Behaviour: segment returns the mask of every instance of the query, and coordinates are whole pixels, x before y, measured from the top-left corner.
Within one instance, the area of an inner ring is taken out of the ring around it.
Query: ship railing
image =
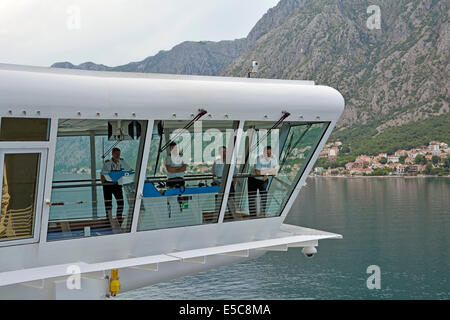
[[[69,237],[77,237],[125,232],[130,232],[134,205],[137,199],[134,184],[124,186],[123,202],[122,207],[117,203],[116,199],[110,200],[99,199],[95,200],[88,199],[53,201],[49,204],[51,208],[48,232],[50,238],[60,239],[61,234],[65,234]],[[188,195],[178,194],[166,196],[162,193],[159,198],[142,198],[141,206],[139,215],[138,230],[148,230],[213,223],[218,222],[224,192],[217,192],[208,194]],[[275,193],[248,192],[245,189],[229,193],[224,216],[224,221],[232,221],[278,216],[278,211],[273,209],[281,206],[282,200],[277,197]],[[54,186],[58,193],[73,193],[73,189],[95,186],[102,186],[101,183],[84,184],[91,179],[76,179],[72,180],[54,181],[55,184],[70,184],[68,185]],[[184,180],[188,183],[209,179],[214,179],[213,175],[202,174],[193,176],[186,176]],[[146,182],[156,184],[167,182],[167,178],[163,176],[147,177]],[[251,174],[241,174],[234,177],[240,179],[257,176]],[[121,207],[123,212],[121,217],[116,214]],[[96,207],[96,216],[93,215],[93,207]],[[184,209],[184,202],[189,202]],[[168,189],[160,188],[161,192]]]

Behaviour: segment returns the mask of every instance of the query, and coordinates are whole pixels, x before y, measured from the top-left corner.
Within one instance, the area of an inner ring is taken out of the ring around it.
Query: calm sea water
[[[302,192],[287,218],[286,223],[304,226],[339,233],[345,237],[341,240],[323,240],[319,242],[318,253],[313,259],[307,259],[295,247],[286,252],[270,252],[260,258],[231,266],[223,267],[126,293],[120,294],[120,298],[129,299],[450,299],[450,178],[311,178]],[[369,276],[366,272],[369,265],[378,265],[381,270],[381,290],[369,290],[365,283]]]

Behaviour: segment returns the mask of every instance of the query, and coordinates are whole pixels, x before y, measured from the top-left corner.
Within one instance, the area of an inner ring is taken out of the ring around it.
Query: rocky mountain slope
[[[110,67],[100,64],[96,64],[92,62],[88,62],[78,65],[74,65],[69,62],[62,62],[53,64],[52,67],[88,70],[107,71],[136,72],[153,73],[186,74],[209,75],[217,75],[237,57],[248,48],[248,43],[246,39],[239,39],[232,41],[225,41],[215,42],[209,41],[193,42],[187,41],[180,44],[168,51],[161,51],[155,55],[138,62],[132,62],[125,65],[114,67]]]
[[[446,1],[426,0],[402,0],[360,1],[350,0],[330,1],[320,0],[308,1],[298,1],[298,7],[278,26],[271,29],[256,41],[250,50],[244,53],[222,72],[223,75],[244,76],[251,60],[260,61],[260,72],[257,77],[291,79],[313,79],[318,84],[324,84],[337,88],[346,98],[347,107],[339,123],[340,128],[376,123],[378,133],[391,126],[396,126],[412,121],[449,112],[450,66],[450,25],[448,17],[450,3]],[[366,23],[369,16],[366,9],[373,4],[377,4],[381,10],[381,30],[369,30]]]
[[[203,41],[197,42],[187,41],[182,43],[167,51],[161,51],[154,56],[150,56],[141,61],[129,63],[121,66],[111,67],[91,62],[86,62],[78,65],[74,65],[69,62],[57,62],[51,67],[61,68],[103,71],[139,72],[150,73],[184,74],[201,75],[218,75],[238,57],[246,51],[250,50],[255,42],[262,36],[271,30],[283,23],[286,17],[290,15],[292,11],[299,7],[302,0],[282,0],[278,5],[268,11],[258,22],[250,32],[247,38],[232,40],[226,40],[217,42],[209,41]]]
[[[244,39],[216,42],[185,42],[168,51],[163,51],[140,62],[133,62],[124,66],[112,67],[88,63],[75,66],[67,62],[52,65],[56,67],[102,70],[236,76],[244,77],[253,59],[260,62],[260,72],[255,76],[265,78],[296,79],[315,80],[317,84],[329,85],[338,89],[346,99],[346,109],[338,124],[336,135],[343,139],[347,136],[357,136],[354,132],[369,132],[368,138],[377,136],[390,127],[399,126],[422,119],[439,117],[449,112],[450,36],[449,1],[424,0],[281,0],[278,5],[267,12]],[[370,30],[367,26],[367,20],[374,13],[366,13],[369,5],[378,5],[381,11],[381,29]]]

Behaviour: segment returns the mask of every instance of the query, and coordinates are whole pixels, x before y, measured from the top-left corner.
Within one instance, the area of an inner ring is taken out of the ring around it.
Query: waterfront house
[[[405,164],[413,164],[415,163],[415,159],[414,157],[408,156],[405,160]]]
[[[399,156],[391,155],[387,158],[388,163],[395,163],[399,162]]]
[[[399,157],[403,156],[407,156],[407,151],[405,150],[398,150],[395,152],[395,156]]]
[[[408,167],[407,165],[401,164],[397,166],[396,171],[399,174],[405,174]]]
[[[329,149],[324,149],[320,152],[319,157],[321,158],[328,157],[329,151]]]
[[[339,151],[337,147],[333,147],[329,149],[328,158],[328,160],[333,161],[334,161],[338,158],[337,157]]]
[[[430,151],[439,151],[440,147],[440,142],[435,141],[431,141],[427,149]]]
[[[380,163],[381,162],[373,162],[372,166],[370,167],[373,169],[381,169],[385,168],[385,165]]]
[[[408,170],[409,173],[417,173],[421,171],[422,165],[414,164],[416,165],[410,165]]]
[[[362,156],[358,156],[355,161],[356,163],[361,164],[359,165],[363,167],[365,166],[369,166],[372,162],[372,158],[366,155],[360,155]]]
[[[324,168],[322,167],[317,167],[314,169],[314,173],[319,174],[321,174],[323,172]]]
[[[370,168],[354,168],[350,170],[350,174],[353,175],[358,175],[369,174],[373,172],[374,171]]]
[[[433,150],[432,152],[431,150],[431,155],[434,156],[438,156],[442,153],[441,152],[440,150]]]
[[[353,162],[349,162],[345,164],[345,168],[348,172],[349,171],[354,168],[355,163]]]

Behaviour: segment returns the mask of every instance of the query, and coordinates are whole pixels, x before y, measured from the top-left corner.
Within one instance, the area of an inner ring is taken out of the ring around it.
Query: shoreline
[[[323,176],[317,175],[313,176],[309,175],[308,178],[346,178],[350,179],[361,178],[403,178],[407,179],[416,178],[450,178],[450,175],[442,176],[434,175],[430,175],[410,176],[361,176],[363,175],[355,176],[336,175],[334,176]]]

